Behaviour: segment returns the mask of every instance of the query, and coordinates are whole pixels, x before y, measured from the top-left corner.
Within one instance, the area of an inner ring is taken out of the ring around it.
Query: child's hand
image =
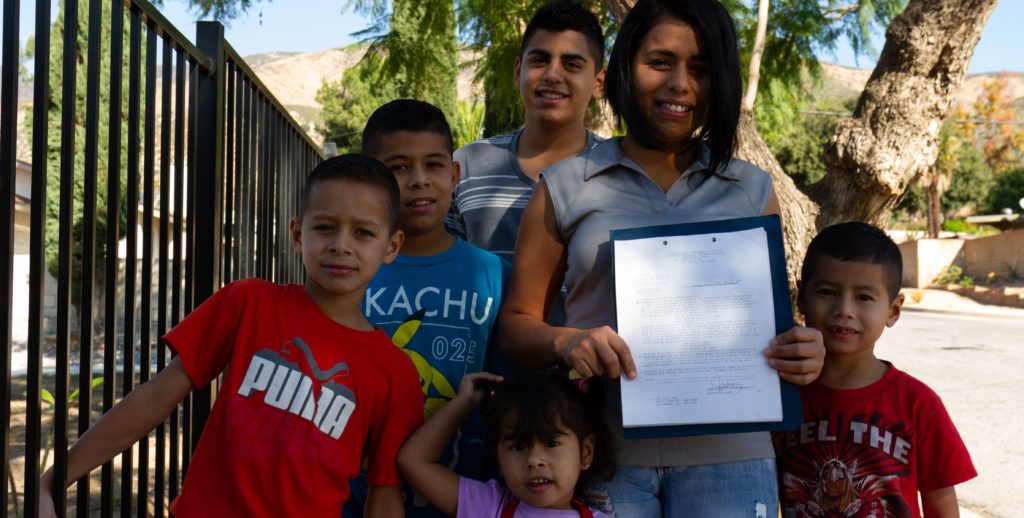
[[[818,377],[823,367],[825,352],[822,334],[816,329],[799,326],[795,326],[787,331],[773,338],[765,352],[769,366],[777,370],[782,379],[798,385],[805,385],[810,383]]]
[[[461,380],[456,398],[466,400],[471,400],[475,406],[480,404],[489,392],[492,385],[503,381],[503,377],[486,372],[477,372],[464,375]]]

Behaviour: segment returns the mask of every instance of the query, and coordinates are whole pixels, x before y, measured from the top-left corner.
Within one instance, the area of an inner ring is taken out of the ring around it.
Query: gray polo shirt
[[[758,216],[764,213],[772,190],[770,175],[749,163],[735,158],[719,175],[711,174],[707,168],[709,151],[701,144],[697,159],[665,193],[642,169],[622,152],[619,139],[609,139],[598,144],[588,154],[556,164],[543,174],[553,202],[558,228],[567,247],[567,269],[564,282],[568,293],[566,304],[566,327],[589,328],[607,325],[616,328],[612,256],[609,231],[619,229]],[[681,466],[709,464],[775,457],[768,432],[752,433],[625,441],[619,461],[624,466]],[[618,392],[613,390],[611,416],[615,423],[621,423]]]

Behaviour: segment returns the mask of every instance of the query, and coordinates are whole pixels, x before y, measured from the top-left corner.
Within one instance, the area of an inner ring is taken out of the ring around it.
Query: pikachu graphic
[[[448,401],[454,398],[456,393],[450,382],[418,352],[406,348],[418,330],[425,315],[426,309],[420,309],[400,324],[391,337],[393,343],[408,355],[418,371],[423,392],[426,397],[424,408],[424,419],[430,418]]]

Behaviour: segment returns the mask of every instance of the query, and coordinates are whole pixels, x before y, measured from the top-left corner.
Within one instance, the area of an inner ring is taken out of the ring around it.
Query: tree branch
[[[743,110],[753,112],[759,80],[759,72],[766,41],[766,33],[769,5],[769,0],[759,0],[758,5],[758,12],[756,32],[749,67],[747,88],[741,104]]]

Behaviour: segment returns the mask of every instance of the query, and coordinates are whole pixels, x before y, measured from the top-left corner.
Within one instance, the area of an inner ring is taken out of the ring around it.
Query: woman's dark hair
[[[484,411],[483,420],[490,453],[494,455],[501,440],[510,436],[518,441],[529,443],[537,439],[546,440],[563,435],[565,428],[574,433],[582,446],[585,437],[592,436],[594,443],[594,454],[589,468],[581,472],[574,492],[578,498],[593,484],[608,480],[613,476],[616,468],[616,447],[603,411],[602,397],[599,384],[592,384],[586,393],[569,380],[564,372],[545,371],[516,376],[496,385],[493,394]],[[505,427],[512,422],[511,431]]]
[[[739,120],[742,84],[739,65],[736,30],[732,18],[718,0],[639,0],[622,23],[611,52],[606,73],[605,94],[620,126],[624,123],[630,136],[641,146],[650,149],[665,150],[663,145],[652,132],[636,99],[634,80],[633,61],[646,36],[655,25],[667,20],[677,20],[691,27],[696,34],[709,65],[710,83],[707,116],[696,138],[706,143],[710,151],[709,169],[716,174],[726,167],[735,150]]]

